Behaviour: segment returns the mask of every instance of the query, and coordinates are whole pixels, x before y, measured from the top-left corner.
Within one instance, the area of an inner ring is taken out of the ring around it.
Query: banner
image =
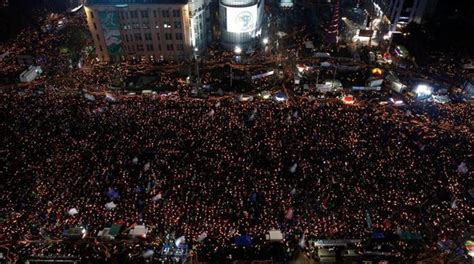
[[[251,79],[253,80],[262,78],[273,75],[274,73],[274,71],[270,71],[268,72],[252,76]]]
[[[381,90],[381,86],[365,87],[367,86],[353,86],[352,89],[354,91],[379,91]]]
[[[254,4],[256,5],[245,7],[230,7],[226,6],[227,24],[227,31],[234,33],[244,33],[254,31],[257,25],[258,13],[258,4]]]
[[[99,14],[99,18],[101,22],[102,29],[104,33],[105,41],[106,45],[109,55],[118,55],[122,53],[122,48],[121,43],[122,43],[120,31],[120,27],[118,19],[118,15],[117,12],[113,12],[101,11]]]

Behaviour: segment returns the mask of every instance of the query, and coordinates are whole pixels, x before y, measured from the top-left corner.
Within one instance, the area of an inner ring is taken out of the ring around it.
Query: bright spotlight
[[[425,84],[421,84],[416,87],[415,92],[419,97],[428,96],[432,94],[432,88],[429,86]]]
[[[264,38],[262,42],[263,42],[264,45],[267,45],[269,41],[269,39],[268,38]]]
[[[194,49],[195,52],[198,52],[198,48],[196,46]]]
[[[236,46],[234,50],[234,51],[236,54],[240,54],[242,51],[242,49],[238,46]]]

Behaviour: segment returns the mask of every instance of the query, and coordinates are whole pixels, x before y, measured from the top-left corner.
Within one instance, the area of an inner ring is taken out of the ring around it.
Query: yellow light
[[[373,75],[378,75],[376,76],[382,75],[383,71],[382,69],[378,68],[373,68],[371,72],[372,72]]]

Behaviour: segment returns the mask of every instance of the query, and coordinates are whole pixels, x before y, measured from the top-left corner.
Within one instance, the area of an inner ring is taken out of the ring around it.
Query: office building
[[[374,0],[374,9],[378,12],[382,12],[386,17],[390,19],[392,31],[397,31],[401,28],[405,27],[408,23],[416,23],[420,24],[427,17],[433,14],[436,8],[438,0]]]
[[[211,23],[211,15],[210,11],[211,7],[211,0],[193,0],[189,2],[190,31],[191,43],[192,48],[196,48],[200,52],[206,50],[207,46],[212,40]]]
[[[102,61],[118,61],[132,58],[161,60],[166,59],[171,60],[175,59],[182,60],[190,59],[194,48],[205,47],[208,41],[208,28],[206,24],[207,14],[207,0],[198,0],[191,3],[186,0],[88,0],[85,9],[88,25],[96,48],[98,59]]]

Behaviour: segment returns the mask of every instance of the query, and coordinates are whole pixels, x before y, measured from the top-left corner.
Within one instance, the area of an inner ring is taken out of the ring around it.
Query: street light
[[[267,45],[269,43],[269,39],[268,38],[264,38],[262,42],[263,42],[264,45]]]
[[[236,46],[234,50],[235,55],[235,59],[236,63],[240,63],[241,58],[240,55],[242,51],[242,49],[238,46]]]
[[[196,47],[192,50],[194,50],[195,68],[196,74],[196,89],[200,84],[199,67],[199,63],[198,59],[199,59],[198,55],[198,51],[199,51],[198,47]]]
[[[238,46],[236,46],[234,50],[235,54],[239,55],[242,51],[242,49]]]

